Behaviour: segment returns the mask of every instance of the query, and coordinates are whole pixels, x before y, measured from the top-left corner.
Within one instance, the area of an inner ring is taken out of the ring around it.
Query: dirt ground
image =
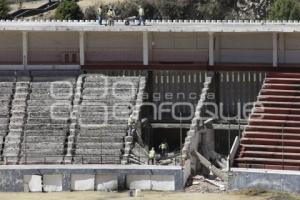
[[[0,199],[3,200],[58,200],[56,199],[63,200],[105,200],[110,199],[119,200],[117,199],[124,200],[136,199],[151,200],[155,199],[164,200],[180,200],[184,199],[189,200],[249,200],[250,197],[253,200],[299,200],[299,198],[295,196],[277,195],[273,193],[248,193],[187,193],[183,192],[179,193],[171,192],[141,192],[139,197],[128,197],[128,192],[119,193],[111,192],[113,193],[87,192],[70,192],[66,193],[0,193]]]

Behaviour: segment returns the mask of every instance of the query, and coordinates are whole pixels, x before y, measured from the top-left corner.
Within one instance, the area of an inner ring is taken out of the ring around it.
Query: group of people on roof
[[[116,14],[112,6],[109,6],[109,8],[106,14],[107,18],[107,24],[104,25],[112,26],[114,25],[114,21],[116,18]],[[145,15],[144,8],[141,6],[139,6],[138,9],[138,19],[139,21],[138,25],[142,25],[141,24],[145,25]],[[102,6],[100,6],[97,11],[97,18],[99,25],[103,25],[103,19],[105,15],[104,11]]]

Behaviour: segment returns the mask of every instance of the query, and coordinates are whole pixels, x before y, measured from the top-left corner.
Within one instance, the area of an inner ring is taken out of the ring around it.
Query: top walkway
[[[37,20],[33,21],[23,20],[15,20],[11,21],[0,20],[0,31],[10,30],[21,31],[97,31],[108,32],[112,31],[117,32],[185,32],[274,32],[278,33],[291,32],[300,32],[300,21],[263,21],[251,20],[247,21],[239,20],[234,21],[210,20],[173,20],[146,20],[146,26],[137,26],[137,20],[126,27],[123,20],[115,20],[115,26],[101,26],[94,20],[65,20],[61,21],[57,20]]]

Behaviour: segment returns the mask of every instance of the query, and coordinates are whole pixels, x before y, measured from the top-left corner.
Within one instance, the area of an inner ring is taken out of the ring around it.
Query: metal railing
[[[39,155],[32,155],[28,156],[26,155],[20,157],[18,156],[4,156],[3,159],[3,163],[4,165],[17,164],[21,165],[22,164],[75,164],[121,164],[121,156],[116,155],[112,155],[105,154],[101,155],[77,155],[73,156],[55,155],[45,155],[47,156]]]

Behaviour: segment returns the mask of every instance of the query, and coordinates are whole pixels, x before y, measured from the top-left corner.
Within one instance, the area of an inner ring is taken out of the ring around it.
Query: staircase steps
[[[276,169],[281,170],[300,170],[300,73],[284,73],[275,72],[267,74],[267,75],[249,119],[248,124],[243,132],[243,136],[240,141],[240,145],[235,157],[234,163],[234,167],[251,168]]]

